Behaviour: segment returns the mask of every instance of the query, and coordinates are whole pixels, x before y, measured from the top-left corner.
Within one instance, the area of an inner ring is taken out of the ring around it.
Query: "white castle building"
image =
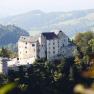
[[[55,32],[44,32],[37,36],[21,36],[18,42],[18,52],[19,62],[22,62],[24,64],[32,64],[35,60],[45,58],[48,60],[53,60],[58,59],[64,57],[70,57],[74,55],[72,53],[75,47],[75,45],[73,45],[70,41],[68,36],[61,31],[59,31],[58,34],[55,34]]]

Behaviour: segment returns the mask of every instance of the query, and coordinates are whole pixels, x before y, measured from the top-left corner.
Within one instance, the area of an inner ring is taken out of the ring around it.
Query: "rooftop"
[[[34,36],[36,37],[30,36],[26,37],[28,36],[21,36],[19,40],[19,41],[28,42],[36,42],[38,39],[38,37]]]
[[[57,35],[53,32],[45,32],[41,34],[48,40],[52,40],[51,39],[57,38]]]

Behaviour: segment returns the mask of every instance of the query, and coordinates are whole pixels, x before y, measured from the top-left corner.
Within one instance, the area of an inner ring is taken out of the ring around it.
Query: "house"
[[[55,32],[43,32],[37,36],[21,36],[18,42],[18,54],[19,60],[20,62],[24,62],[26,63],[27,61],[27,64],[32,64],[35,60],[40,59],[46,58],[48,60],[53,60],[62,58],[62,56],[67,57],[71,57],[72,55],[73,57],[72,52],[75,48],[75,44],[74,46],[69,40],[69,38],[64,32],[60,31],[59,31],[57,35]]]

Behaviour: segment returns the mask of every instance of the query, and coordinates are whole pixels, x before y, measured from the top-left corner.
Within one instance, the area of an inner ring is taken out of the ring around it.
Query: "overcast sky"
[[[26,12],[33,10],[35,10],[39,9],[45,12],[54,11],[70,11],[74,10],[89,9],[94,9],[94,0],[0,0],[0,16],[5,16],[18,14]]]

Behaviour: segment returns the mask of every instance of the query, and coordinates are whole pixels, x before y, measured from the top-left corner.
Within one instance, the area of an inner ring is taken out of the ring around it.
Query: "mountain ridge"
[[[16,44],[17,43],[19,38],[21,37],[19,36],[28,36],[29,34],[24,30],[14,25],[7,25],[5,26],[0,24],[0,47],[1,47],[11,44]]]
[[[30,12],[21,14],[19,15],[17,15],[10,17],[5,18],[0,20],[0,24],[13,24],[26,30],[30,33],[32,34],[35,33],[43,32],[47,31],[58,30],[63,30],[63,32],[65,32],[69,37],[73,37],[76,33],[81,32],[87,31],[94,30],[94,9],[90,9],[86,10],[73,11],[67,12],[44,12],[40,10],[34,10]]]

